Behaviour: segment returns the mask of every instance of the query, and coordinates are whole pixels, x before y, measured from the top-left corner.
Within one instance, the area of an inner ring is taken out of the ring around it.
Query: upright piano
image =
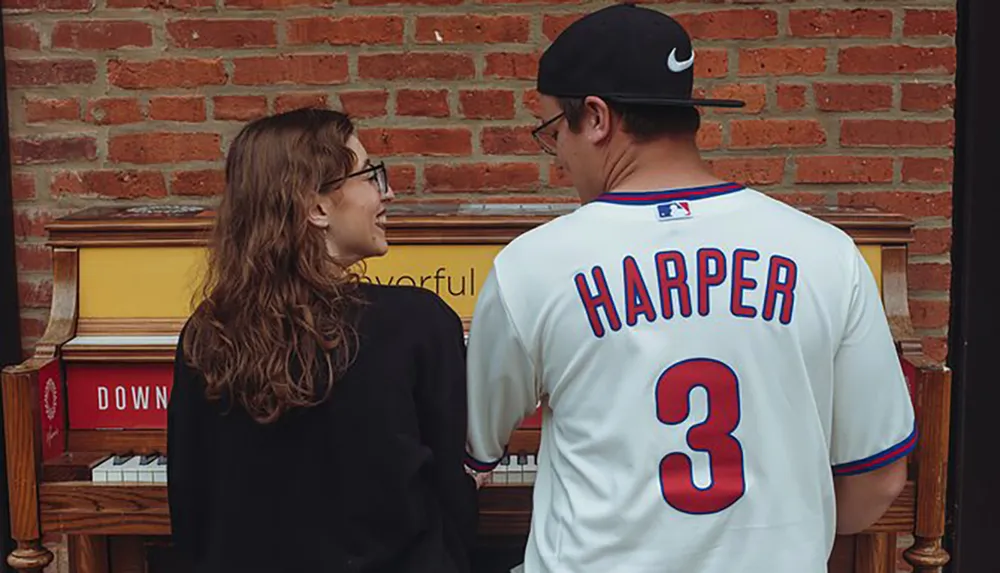
[[[181,326],[196,302],[207,234],[215,216],[210,207],[191,205],[143,205],[91,208],[54,221],[47,227],[55,277],[49,322],[30,359],[1,373],[12,535],[17,547],[6,559],[18,571],[40,571],[53,561],[52,544],[65,538],[71,572],[169,572],[169,550],[170,521],[166,485],[166,409],[170,394],[173,353]],[[894,214],[869,209],[803,208],[851,234],[876,277],[917,411],[920,441],[910,458],[907,485],[886,515],[866,533],[837,539],[829,573],[890,573],[897,568],[897,540],[906,540],[905,560],[918,573],[938,572],[949,559],[941,544],[944,527],[950,388],[950,370],[925,356],[910,322],[906,273],[913,223]],[[469,325],[478,291],[496,253],[514,237],[569,210],[569,205],[394,205],[389,221],[390,254],[366,262],[365,279],[386,284],[418,285],[438,292]],[[509,445],[510,456],[480,493],[479,571],[505,571],[519,561],[530,523],[532,485],[541,432],[538,415],[525,420]]]

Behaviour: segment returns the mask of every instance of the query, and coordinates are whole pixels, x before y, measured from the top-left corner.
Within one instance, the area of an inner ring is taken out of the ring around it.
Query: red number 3
[[[731,368],[722,362],[705,358],[698,358],[680,362],[670,367],[659,376],[656,388],[656,406],[658,419],[664,424],[675,425],[684,422],[689,417],[689,398],[691,390],[700,386],[707,392],[708,414],[704,422],[691,427],[687,435],[687,443],[692,450],[708,452],[710,461],[711,484],[702,490],[694,482],[691,458],[683,453],[671,453],[662,458],[660,465],[660,482],[662,494],[666,502],[677,510],[691,514],[705,514],[719,512],[731,506],[745,494],[745,483],[742,445],[732,434],[740,422],[740,406],[737,376]]]

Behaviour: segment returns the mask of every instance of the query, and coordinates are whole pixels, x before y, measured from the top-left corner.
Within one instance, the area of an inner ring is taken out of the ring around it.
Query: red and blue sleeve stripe
[[[483,462],[471,456],[467,451],[464,458],[464,464],[469,468],[477,472],[489,472],[496,468],[502,460],[504,456],[502,455],[496,460],[492,462]],[[506,456],[506,448],[504,454]]]
[[[873,471],[888,465],[904,457],[913,451],[917,442],[917,431],[916,426],[905,439],[891,447],[876,454],[860,460],[833,466],[833,473],[838,476],[855,475]]]

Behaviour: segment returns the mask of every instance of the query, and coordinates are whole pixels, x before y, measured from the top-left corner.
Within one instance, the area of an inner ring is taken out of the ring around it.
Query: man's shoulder
[[[778,230],[796,241],[802,241],[811,247],[850,250],[854,249],[854,241],[846,231],[819,217],[808,209],[795,206],[749,187],[747,188],[752,204],[745,215],[757,219],[763,224]]]

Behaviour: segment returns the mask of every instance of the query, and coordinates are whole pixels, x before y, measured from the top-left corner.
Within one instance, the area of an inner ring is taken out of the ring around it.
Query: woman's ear
[[[315,195],[307,217],[310,224],[322,229],[327,229],[330,225],[330,219],[332,215],[332,200],[329,194],[317,194]]]

